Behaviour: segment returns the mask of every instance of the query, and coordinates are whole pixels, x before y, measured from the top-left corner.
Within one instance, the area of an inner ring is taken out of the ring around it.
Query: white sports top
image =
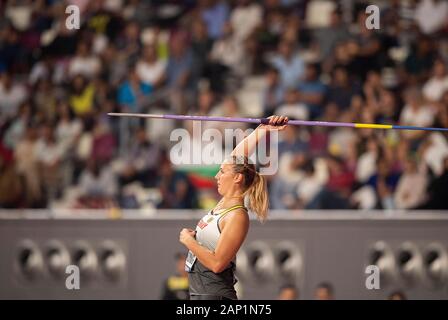
[[[248,210],[242,205],[236,205],[222,211],[221,213],[213,214],[212,211],[208,212],[198,223],[196,229],[196,239],[200,245],[201,245],[212,251],[215,251],[221,232],[219,225],[220,220],[228,213],[236,209],[241,208]],[[193,253],[189,250],[186,262],[186,270],[190,271],[196,259]],[[235,258],[231,261],[235,263]]]

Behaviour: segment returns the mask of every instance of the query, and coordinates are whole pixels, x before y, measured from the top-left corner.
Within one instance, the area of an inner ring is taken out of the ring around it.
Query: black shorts
[[[234,287],[236,280],[234,274],[234,264],[233,264],[222,272],[217,274],[208,269],[198,261],[193,264],[192,271],[188,272],[189,284],[189,291],[191,300],[223,300],[222,298],[230,300],[236,300],[237,296]]]

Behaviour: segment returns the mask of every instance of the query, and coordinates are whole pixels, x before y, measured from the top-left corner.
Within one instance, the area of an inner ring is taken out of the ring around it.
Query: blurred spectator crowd
[[[293,119],[448,127],[448,1],[431,0],[375,1],[380,9],[380,30],[366,28],[366,2],[351,0],[332,1],[320,0],[184,0],[70,0],[0,0],[0,208],[42,208],[58,206],[73,208],[103,208],[113,206],[125,208],[204,208],[204,194],[216,195],[170,161],[170,131],[182,127],[191,132],[191,123],[165,120],[145,122],[135,118],[115,118],[107,116],[107,112],[140,112],[230,116],[253,116],[286,115]],[[448,209],[448,134],[437,132],[289,126],[282,134],[279,145],[278,174],[268,177],[272,209]],[[68,29],[66,7],[72,4],[80,8],[80,30]],[[248,128],[242,124],[210,122],[202,126],[210,128]]]

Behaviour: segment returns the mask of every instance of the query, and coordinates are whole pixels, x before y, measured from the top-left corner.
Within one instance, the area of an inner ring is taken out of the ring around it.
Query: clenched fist
[[[194,238],[196,233],[197,232],[191,229],[185,228],[183,229],[182,229],[179,236],[179,240],[182,244],[186,245],[188,241],[193,240],[194,240]]]

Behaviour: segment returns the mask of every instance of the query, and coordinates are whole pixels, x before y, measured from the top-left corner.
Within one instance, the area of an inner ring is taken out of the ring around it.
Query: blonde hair
[[[231,162],[234,172],[242,174],[244,178],[243,190],[243,196],[248,195],[249,199],[249,209],[253,211],[261,222],[265,221],[267,217],[269,205],[269,200],[267,190],[267,184],[265,178],[258,173],[254,164],[250,163],[247,157],[243,156],[231,156]]]

